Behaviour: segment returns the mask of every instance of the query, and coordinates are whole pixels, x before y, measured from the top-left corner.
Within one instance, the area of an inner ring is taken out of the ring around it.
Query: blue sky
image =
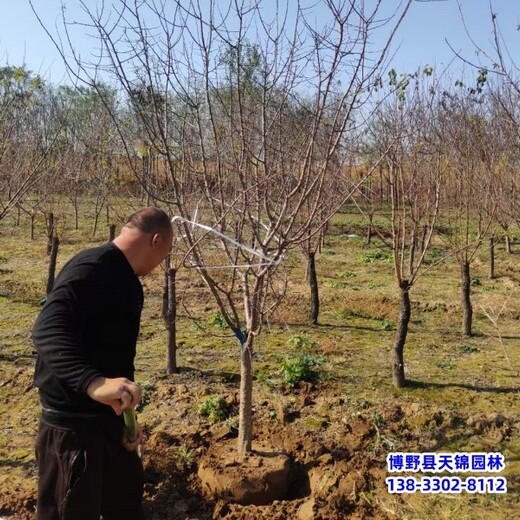
[[[441,68],[453,60],[453,54],[446,44],[445,39],[449,40],[453,47],[472,60],[478,58],[463,28],[456,0],[447,0],[435,2],[414,2],[396,39],[396,53],[392,65],[400,72],[405,71],[409,72],[427,64]],[[4,4],[11,4],[8,8],[4,7],[0,21],[0,63],[5,64],[18,65],[24,63],[32,70],[55,82],[59,82],[65,77],[65,69],[57,52],[32,13],[28,0],[3,0]],[[493,0],[493,7],[504,37],[512,54],[520,58],[520,33],[516,30],[520,22],[520,2],[516,0]],[[462,0],[462,6],[469,31],[484,48],[489,47],[491,36],[489,0]],[[32,0],[35,6],[48,26],[52,29],[60,14],[61,0]],[[82,53],[87,54],[94,46],[93,39],[80,34],[75,37],[75,44]],[[77,6],[77,0],[70,1],[64,0],[67,8],[67,16],[72,19],[81,16]],[[389,7],[398,4],[398,0],[384,0]],[[463,66],[458,60],[453,65],[455,71]],[[95,5],[97,0],[87,0],[88,5]],[[317,19],[320,13],[316,12]]]

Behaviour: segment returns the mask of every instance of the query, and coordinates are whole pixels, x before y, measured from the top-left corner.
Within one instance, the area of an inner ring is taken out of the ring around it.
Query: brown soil
[[[453,439],[470,449],[477,435],[480,441],[485,440],[494,451],[498,443],[509,441],[520,432],[520,422],[516,417],[497,414],[467,416],[431,405],[412,403],[398,405],[357,402],[353,404],[331,383],[323,383],[317,386],[303,385],[298,389],[257,387],[254,416],[254,452],[244,465],[235,459],[236,415],[224,422],[211,426],[196,413],[194,405],[203,396],[219,390],[236,414],[237,400],[236,391],[212,382],[203,375],[185,372],[167,379],[157,379],[152,400],[142,415],[148,437],[143,452],[145,475],[145,506],[148,520],[227,519],[371,519],[396,518],[384,510],[373,497],[385,494],[386,454],[390,451],[416,451],[439,450]],[[0,475],[0,515],[22,520],[34,518],[36,477],[34,459],[8,469],[8,475]],[[273,473],[278,493],[271,493],[263,487]],[[250,493],[254,482],[260,494]]]
[[[295,404],[282,406],[286,414],[276,420],[263,418],[256,413],[253,452],[245,465],[235,457],[236,430],[224,424],[200,430],[194,424],[178,429],[175,435],[163,431],[154,433],[148,440],[144,459],[147,479],[147,508],[151,519],[211,518],[234,519],[264,518],[275,519],[297,518],[301,519],[368,518],[385,518],[363,497],[363,493],[376,488],[383,488],[386,475],[384,456],[377,447],[372,451],[378,435],[369,417],[358,414],[354,417],[340,419],[345,413],[343,400],[336,397],[322,397],[306,388],[294,393],[299,401]],[[283,486],[276,497],[257,483],[266,481],[265,475],[272,473],[274,460],[277,460],[276,481]],[[184,464],[179,460],[179,446],[190,446],[197,458],[192,466]],[[182,416],[188,413],[181,408],[187,387],[182,387],[182,399],[176,401],[176,412]],[[284,399],[278,395],[273,400],[259,403],[264,409],[275,408],[275,403]],[[301,419],[308,416],[311,426],[317,412],[322,415],[314,431]],[[402,416],[402,411],[390,410],[387,415],[398,422]],[[251,499],[250,488],[255,479],[260,494]],[[288,458],[272,456],[274,451],[286,454]],[[158,392],[174,392],[173,388],[161,388]],[[245,505],[237,502],[256,502],[257,505]],[[258,501],[271,500],[269,504],[259,505]],[[332,425],[331,416],[340,420]],[[261,477],[252,477],[259,470]]]
[[[236,442],[228,441],[213,446],[200,460],[198,470],[198,476],[201,481],[203,489],[210,499],[220,498],[246,505],[264,505],[285,498],[288,489],[290,468],[290,459],[285,453],[274,451],[272,446],[256,444],[256,449],[244,457],[240,457],[237,452]]]

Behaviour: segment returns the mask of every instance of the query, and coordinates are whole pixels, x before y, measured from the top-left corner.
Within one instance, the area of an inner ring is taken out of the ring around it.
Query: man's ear
[[[160,234],[157,233],[153,235],[152,240],[152,246],[155,247],[160,245],[162,241],[162,238]]]

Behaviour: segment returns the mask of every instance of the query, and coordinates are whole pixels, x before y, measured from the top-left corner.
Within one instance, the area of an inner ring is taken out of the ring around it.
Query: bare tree
[[[472,334],[473,311],[471,301],[471,266],[485,239],[489,234],[495,219],[496,207],[496,198],[494,194],[494,172],[493,165],[496,159],[493,151],[492,140],[489,134],[489,121],[484,97],[460,83],[456,92],[451,93],[445,92],[441,103],[440,126],[445,138],[447,157],[450,166],[451,174],[444,185],[443,199],[448,211],[444,212],[444,232],[442,236],[459,263],[461,280],[462,333],[467,336]]]
[[[492,114],[491,119],[494,123],[494,135],[500,136],[505,147],[500,161],[505,161],[508,165],[498,181],[496,189],[498,196],[496,212],[496,219],[504,231],[507,251],[511,253],[511,244],[509,234],[509,228],[513,220],[519,225],[518,216],[520,208],[518,200],[518,183],[516,169],[520,139],[520,114],[518,108],[518,100],[520,96],[520,87],[519,64],[515,54],[510,48],[511,42],[506,41],[501,30],[500,24],[515,23],[509,20],[502,21],[493,1],[489,1],[489,30],[491,37],[487,39],[486,46],[480,43],[481,34],[473,34],[469,31],[462,3],[458,0],[459,12],[468,38],[476,53],[477,59],[472,59],[460,53],[450,46],[454,54],[464,63],[478,71],[477,86],[472,90],[481,92],[484,85],[491,83],[487,92]]]
[[[40,77],[33,74],[24,67],[8,67],[0,67],[0,220],[19,204],[44,177],[48,160],[57,138],[54,126],[49,122],[55,118],[54,104],[46,102],[46,94],[44,82]]]
[[[445,173],[442,157],[443,141],[436,128],[438,86],[436,81],[428,80],[432,73],[431,68],[425,68],[422,74],[404,75],[405,82],[398,84],[391,82],[395,95],[381,105],[379,112],[369,126],[369,142],[372,149],[389,149],[384,161],[383,171],[390,189],[390,220],[386,235],[391,237],[388,244],[391,248],[397,285],[399,291],[400,309],[393,346],[393,383],[398,388],[406,386],[404,352],[411,314],[410,291],[418,279],[430,267],[425,264],[426,255],[431,245],[436,223],[439,216],[441,183]],[[411,79],[415,83],[406,90]]]
[[[504,237],[507,251],[510,255],[512,251],[510,232],[513,225],[520,226],[520,187],[518,175],[518,169],[520,157],[520,135],[517,121],[520,121],[519,107],[520,93],[508,87],[502,78],[497,78],[487,83],[487,95],[490,113],[490,129],[489,136],[495,144],[498,157],[495,164],[496,174],[494,178],[494,188],[496,203],[496,220]]]
[[[113,113],[131,168],[142,187],[160,202],[168,203],[175,214],[189,266],[198,270],[230,329],[239,340],[241,373],[238,448],[241,455],[251,450],[253,345],[266,318],[280,301],[279,265],[287,251],[318,235],[339,206],[350,196],[350,188],[343,186],[335,198],[325,191],[330,179],[341,176],[349,159],[344,152],[344,140],[386,56],[390,43],[411,2],[405,1],[382,22],[381,3],[320,1],[322,24],[316,25],[303,7],[279,3],[272,19],[267,19],[260,2],[180,2],[156,3],[151,1],[133,2],[121,0],[114,5],[115,17],[88,9],[82,2],[90,27],[99,34],[100,49],[97,60],[87,64],[75,54],[73,44],[67,50],[74,58],[68,70],[93,88],[99,75],[112,75],[131,107],[133,124]],[[135,145],[144,141],[161,163],[169,186],[147,182],[136,158]],[[386,41],[377,52],[368,47],[374,32],[386,32]],[[71,42],[71,26],[64,20],[65,40]]]

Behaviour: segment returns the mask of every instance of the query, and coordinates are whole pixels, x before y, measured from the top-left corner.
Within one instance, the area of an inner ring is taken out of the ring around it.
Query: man
[[[145,208],[132,215],[114,242],[81,252],[64,266],[33,328],[33,340],[38,353],[34,381],[39,390],[42,412],[36,446],[39,477],[37,511],[37,520],[99,520],[101,514],[104,520],[142,520],[143,467],[136,451],[142,437],[141,433],[133,443],[124,436],[123,409],[137,406],[141,398],[141,388],[134,383],[134,360],[144,293],[138,277],[146,275],[158,266],[171,249],[173,232],[170,220],[166,213],[156,208]]]

